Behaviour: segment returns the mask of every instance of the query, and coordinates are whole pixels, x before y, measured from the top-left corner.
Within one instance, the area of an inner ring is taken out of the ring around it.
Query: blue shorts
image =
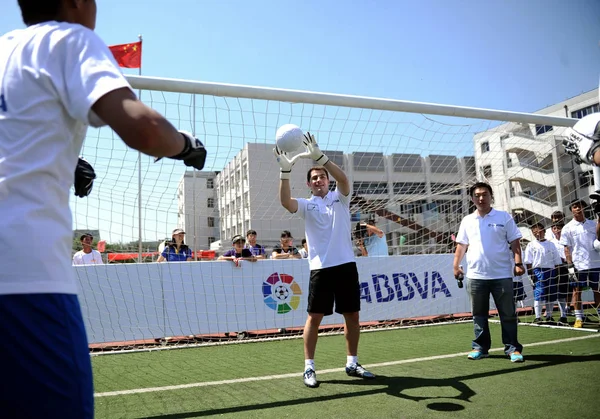
[[[2,377],[0,381],[0,416],[7,418],[94,418],[94,398],[90,355],[79,302],[76,295],[60,294],[18,294],[16,295],[0,295],[0,369]]]
[[[556,283],[555,276],[556,270],[551,268],[534,268],[533,272],[537,279],[536,283],[534,285],[534,301],[548,301],[549,297],[556,295]]]
[[[590,287],[592,290],[597,291],[599,290],[600,268],[595,268],[591,269],[585,270],[580,270],[575,273],[579,282],[572,283],[571,286],[576,287],[582,289]]]

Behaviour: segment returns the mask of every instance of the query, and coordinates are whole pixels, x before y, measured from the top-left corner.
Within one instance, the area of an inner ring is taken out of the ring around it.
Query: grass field
[[[94,358],[96,418],[187,418],[217,416],[222,417],[293,418],[340,417],[465,417],[469,418],[522,417],[560,417],[595,418],[598,414],[598,393],[597,378],[600,373],[600,333],[523,326],[519,328],[520,340],[524,345],[525,364],[511,364],[500,349],[500,325],[491,324],[494,349],[488,359],[473,362],[466,359],[472,333],[472,324],[458,324],[372,332],[361,334],[360,362],[378,375],[377,379],[368,381],[347,377],[343,371],[345,356],[343,336],[322,336],[319,341],[316,359],[317,376],[322,386],[316,389],[308,389],[302,384],[303,354],[302,343],[300,339],[102,356]]]

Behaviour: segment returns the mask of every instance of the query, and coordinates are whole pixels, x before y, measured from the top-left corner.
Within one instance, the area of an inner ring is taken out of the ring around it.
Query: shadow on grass
[[[370,380],[344,379],[319,380],[321,385],[347,385],[356,388],[365,388],[355,392],[330,395],[318,395],[319,389],[312,390],[315,396],[291,400],[207,410],[145,417],[149,419],[181,419],[235,413],[288,406],[300,405],[331,400],[340,400],[357,397],[382,394],[417,402],[429,399],[433,402],[427,405],[430,410],[443,411],[457,411],[465,409],[462,404],[450,402],[434,402],[439,399],[453,400],[468,403],[476,393],[463,381],[537,369],[565,364],[587,362],[600,361],[600,355],[571,356],[567,355],[528,355],[524,364],[513,365],[509,363],[506,368],[497,370],[441,379],[401,376],[403,377],[393,377],[378,375],[376,379]],[[458,391],[459,395],[454,397],[440,396],[421,397],[404,394],[404,391],[429,387],[451,387]],[[506,359],[505,355],[490,355],[490,359]],[[297,382],[301,386],[301,373]],[[487,362],[485,360],[468,362]],[[527,360],[535,363],[528,364]]]

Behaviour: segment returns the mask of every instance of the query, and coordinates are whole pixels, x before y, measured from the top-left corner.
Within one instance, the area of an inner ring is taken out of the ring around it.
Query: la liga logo
[[[274,310],[279,314],[284,314],[296,309],[297,309],[300,303],[300,297],[302,293],[301,288],[291,275],[276,272],[272,274],[263,282],[262,288],[265,305]]]

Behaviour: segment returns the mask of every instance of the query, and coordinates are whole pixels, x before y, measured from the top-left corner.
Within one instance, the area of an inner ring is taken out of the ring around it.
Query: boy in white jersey
[[[594,249],[594,242],[597,238],[597,222],[585,218],[584,209],[588,206],[586,202],[580,199],[574,199],[569,206],[573,215],[573,219],[563,227],[560,242],[565,248],[565,254],[570,275],[576,280],[571,285],[575,302],[575,313],[576,319],[574,328],[583,328],[583,314],[581,298],[581,289],[589,286],[593,290],[595,304],[600,316],[600,294],[599,290],[600,276],[600,254]]]
[[[318,336],[318,328],[324,316],[333,314],[334,303],[336,312],[343,315],[344,321],[347,357],[346,370],[347,375],[367,379],[376,378],[373,374],[363,368],[358,362],[357,352],[360,333],[359,313],[360,307],[360,285],[351,238],[350,210],[351,186],[346,174],[320,150],[313,135],[306,133],[304,143],[307,151],[291,160],[277,147],[273,150],[281,169],[279,192],[281,205],[292,213],[296,213],[305,220],[305,231],[308,247],[308,258],[310,270],[309,292],[306,324],[304,328],[304,342],[305,364],[303,379],[306,386],[314,388],[319,386],[315,372],[314,357]],[[311,190],[313,196],[309,199],[292,199],[289,179],[293,165],[299,157],[309,157],[323,166],[314,166],[307,172],[307,185]],[[336,190],[329,191],[329,171],[336,181]]]
[[[128,146],[155,157],[172,156],[201,170],[207,153],[201,143],[188,134],[180,133],[163,117],[139,101],[119,69],[109,49],[93,31],[96,21],[96,2],[92,0],[18,0],[26,28],[12,31],[0,37],[0,250],[0,336],[11,337],[0,341],[0,369],[4,380],[10,379],[0,392],[0,416],[8,418],[92,418],[94,412],[92,374],[87,339],[77,295],[77,283],[71,263],[72,233],[72,218],[69,206],[69,193],[87,126],[110,125]],[[39,237],[44,235],[44,240],[29,240],[27,251],[13,244],[15,237]]]
[[[88,233],[81,235],[80,239],[83,249],[77,252],[73,257],[73,265],[82,265],[103,264],[101,253],[96,250],[92,248],[93,236]]]
[[[556,294],[556,269],[562,262],[554,244],[545,239],[545,235],[544,226],[540,223],[535,223],[531,228],[532,233],[537,240],[529,243],[526,247],[524,255],[524,262],[530,275],[534,288],[534,301],[535,323],[541,323],[542,302],[546,303],[546,321],[549,322],[553,321],[552,316],[554,297]],[[566,301],[559,302],[562,318],[565,313]]]
[[[559,307],[561,311],[561,316],[559,319],[559,324],[566,326],[568,325],[568,320],[567,315],[569,310],[568,306],[571,296],[569,281],[569,273],[567,267],[565,251],[565,247],[559,243],[564,225],[561,221],[551,226],[552,233],[552,237],[549,241],[555,246],[561,259],[561,264],[556,269],[556,278],[557,282],[556,293],[556,299],[559,303]],[[560,301],[565,301],[564,311]]]

